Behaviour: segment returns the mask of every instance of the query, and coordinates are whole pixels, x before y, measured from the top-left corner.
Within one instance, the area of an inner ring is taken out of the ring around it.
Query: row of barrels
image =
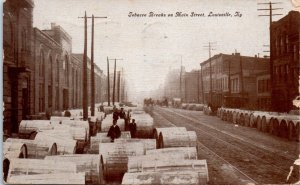
[[[189,184],[206,184],[208,180],[207,164],[205,160],[197,160],[197,137],[195,131],[187,131],[185,127],[153,128],[153,117],[149,118],[141,109],[132,110],[131,118],[135,119],[137,124],[137,138],[131,138],[130,132],[124,130],[123,121],[119,119],[117,122],[121,130],[121,137],[112,141],[107,135],[108,127],[101,127],[101,132],[91,138],[90,147],[87,153],[100,155],[103,174],[103,182],[107,183],[122,181],[122,184]],[[112,119],[109,114],[102,122],[102,125],[111,125]]]
[[[53,116],[48,120],[22,120],[19,126],[19,138],[7,138],[3,144],[3,172],[5,182],[13,184],[87,184],[101,184],[99,167],[100,163],[100,155],[81,155],[75,153],[83,153],[84,147],[88,144],[92,128],[90,123],[94,119],[89,117],[89,121],[82,121],[79,116],[74,119],[75,115],[72,117],[61,117]],[[66,162],[58,162],[58,158],[63,158]],[[95,168],[95,163],[98,169],[96,175],[94,174]],[[81,164],[86,161],[87,165]],[[98,156],[99,160],[96,159]]]
[[[217,112],[217,116],[223,120],[230,122],[234,124],[251,127],[263,132],[269,133],[276,136],[288,139],[289,140],[299,141],[300,137],[299,135],[300,131],[299,128],[300,120],[299,115],[295,115],[272,112],[254,111],[237,109],[223,108],[219,108]]]
[[[190,110],[199,111],[203,111],[203,110],[205,106],[204,104],[197,104],[193,103],[189,104],[185,103],[182,103],[180,107],[182,109]]]
[[[155,143],[156,149],[144,150],[144,155],[134,155],[128,157],[127,172],[123,175],[122,184],[207,184],[209,180],[206,160],[197,160],[197,137],[195,132],[191,131],[187,131],[185,127],[168,127],[166,128],[155,128],[153,132],[153,136]]]

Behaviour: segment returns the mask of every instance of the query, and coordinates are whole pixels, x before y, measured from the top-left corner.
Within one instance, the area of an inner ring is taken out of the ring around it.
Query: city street
[[[155,126],[159,127],[172,126],[182,126],[190,130],[196,131],[198,140],[198,159],[207,159],[210,179],[210,184],[247,184],[247,182],[252,182],[256,184],[284,184],[290,168],[299,152],[298,149],[299,143],[293,142],[264,133],[252,128],[239,126],[223,121],[216,117],[204,115],[203,112],[168,108],[155,107],[153,114]]]

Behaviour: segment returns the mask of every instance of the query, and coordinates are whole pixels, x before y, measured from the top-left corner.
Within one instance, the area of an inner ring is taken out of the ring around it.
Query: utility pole
[[[82,95],[83,101],[83,120],[87,120],[88,116],[88,112],[87,93],[87,18],[86,13],[85,11],[84,22],[84,46],[83,63],[83,97]]]
[[[85,16],[83,17],[77,17],[80,18],[84,18],[84,37],[85,35],[84,42],[84,47],[83,66],[83,98],[82,96],[83,102],[83,119],[86,120],[88,119],[88,98],[87,77],[87,20],[88,18],[92,18],[92,31],[91,58],[91,113],[92,117],[94,115],[95,107],[95,88],[94,69],[94,18],[108,18],[106,17],[95,17],[93,14],[92,17],[87,17],[86,12],[85,10]]]
[[[181,59],[180,72],[180,97],[182,103],[182,57],[181,55]]]
[[[117,98],[118,102],[120,102],[120,83],[121,71],[118,71],[118,85]]]
[[[94,15],[92,15],[92,25],[91,46],[91,116],[94,116],[95,114],[95,83],[94,66]]]
[[[197,102],[200,103],[200,94],[199,96],[200,92],[200,88],[199,85],[200,87],[199,83],[200,79],[199,81],[200,76],[199,72],[200,74],[200,70],[198,70],[197,73]]]
[[[281,4],[281,2],[271,2],[271,1],[268,3],[258,3],[258,5],[268,5],[268,8],[258,9],[256,10],[261,11],[269,11],[269,13],[268,14],[260,15],[258,16],[268,16],[269,18],[269,25],[270,43],[270,83],[271,99],[271,103],[272,107],[276,106],[274,104],[273,91],[274,85],[273,78],[274,80],[273,73],[273,52],[272,35],[273,35],[272,30],[272,20],[273,16],[283,15],[281,14],[275,14],[274,15],[273,10],[279,10],[284,8],[273,8],[272,5],[277,4]]]
[[[204,104],[205,103],[204,90],[203,77],[202,73],[203,75],[203,73],[201,64],[200,63],[201,69],[200,67],[201,75],[201,82],[202,96],[202,103]]]
[[[210,90],[209,92],[210,96],[209,100],[210,98],[210,103],[212,103],[212,73],[211,58],[211,51],[216,49],[213,48],[213,44],[216,44],[216,42],[208,42],[208,46],[203,46],[206,47],[208,49],[209,53],[209,64],[210,80]]]
[[[107,94],[108,102],[108,106],[110,106],[110,81],[109,66],[109,60],[107,56],[107,90],[108,96]]]
[[[113,89],[113,98],[112,96],[113,105],[115,105],[115,93],[116,79],[116,61],[118,60],[122,60],[124,59],[120,59],[114,58],[116,59],[108,59],[108,62],[110,60],[114,60],[114,74]]]

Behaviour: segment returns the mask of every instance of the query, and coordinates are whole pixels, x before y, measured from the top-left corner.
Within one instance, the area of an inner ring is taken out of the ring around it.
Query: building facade
[[[33,12],[34,4],[32,0],[8,0],[3,3],[3,50],[4,54],[3,65],[3,101],[5,110],[3,123],[4,127],[4,131],[18,132],[18,122],[27,116],[32,108],[30,104],[30,77],[34,74],[31,67],[31,62],[32,54],[30,50],[31,48],[32,36]]]
[[[204,103],[209,104],[216,107],[227,106],[225,107],[244,108],[253,109],[257,108],[258,104],[257,87],[257,78],[258,74],[268,74],[269,64],[269,60],[265,58],[252,57],[242,56],[238,53],[230,55],[224,54],[220,54],[216,55],[209,59],[201,63],[202,79],[203,86],[202,91],[203,96],[204,94]]]
[[[4,132],[9,133],[18,133],[18,127],[21,120],[28,119],[38,119],[42,117],[47,113],[69,109],[82,107],[82,63],[83,55],[72,54],[72,37],[60,26],[52,23],[50,30],[41,30],[37,28],[33,28],[33,12],[34,4],[32,0],[6,0],[3,4],[4,11],[3,22],[3,47],[4,51],[3,70],[3,99],[5,111],[4,112]],[[95,102],[99,103],[105,99],[105,84],[106,78],[101,69],[95,65]],[[90,69],[91,64],[89,59],[88,68],[89,95],[91,91],[91,74]],[[89,106],[91,100],[89,98]]]
[[[300,13],[296,11],[291,11],[288,15],[277,21],[272,23],[272,41],[272,54],[273,64],[272,68],[273,72],[272,94],[273,110],[281,112],[287,112],[292,109],[296,109],[296,107],[293,107],[292,100],[299,96],[299,73],[300,57],[299,48],[300,44],[299,40],[300,36]]]

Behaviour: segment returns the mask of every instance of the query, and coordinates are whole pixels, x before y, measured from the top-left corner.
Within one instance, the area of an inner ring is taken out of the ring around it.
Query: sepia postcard
[[[99,0],[3,0],[2,5],[3,16],[2,23],[2,94],[3,107],[2,124],[3,128],[2,155],[3,174],[2,179],[3,184],[115,184],[138,185],[147,184],[206,185],[300,184],[300,178],[300,78],[299,74],[300,60],[300,0]]]

